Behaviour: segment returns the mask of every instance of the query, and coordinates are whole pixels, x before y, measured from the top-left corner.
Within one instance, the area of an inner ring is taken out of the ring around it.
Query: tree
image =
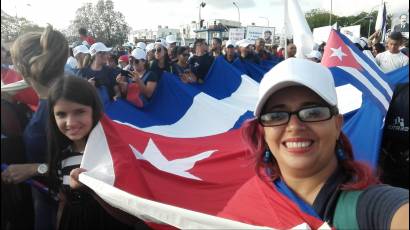
[[[13,41],[20,35],[29,32],[41,32],[45,29],[31,22],[24,18],[14,17],[9,15],[1,9],[1,37],[2,41],[7,42]]]
[[[66,31],[64,31],[71,43],[74,35],[78,38],[78,29],[82,27],[87,29],[91,35],[98,41],[102,42],[108,46],[113,46],[117,44],[122,44],[127,41],[128,34],[131,29],[125,21],[125,18],[121,12],[114,10],[114,3],[110,0],[99,0],[95,6],[91,3],[87,3],[80,7],[76,12],[76,16],[69,27]]]
[[[361,24],[361,32],[360,30],[361,36],[367,37],[369,34],[369,23],[370,25],[370,34],[374,33],[374,29],[377,17],[378,12],[373,10],[370,14],[366,12],[362,12],[356,15],[350,16],[346,16],[342,17],[332,14],[332,24],[337,22],[339,26],[343,27],[357,25]],[[326,11],[318,9],[314,9],[305,14],[306,19],[311,29],[323,26],[329,26],[329,21],[330,13]],[[387,28],[390,28],[391,20],[391,15],[388,15]]]

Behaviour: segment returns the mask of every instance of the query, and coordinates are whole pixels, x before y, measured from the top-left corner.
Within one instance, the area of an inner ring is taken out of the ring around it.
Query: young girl
[[[133,229],[115,219],[106,212],[92,195],[92,191],[88,189],[78,181],[78,174],[85,169],[79,169],[87,139],[92,129],[98,122],[102,115],[102,108],[101,103],[95,88],[89,83],[83,79],[68,76],[58,80],[49,91],[48,99],[49,105],[49,158],[50,188],[59,193],[60,200],[57,218],[57,225],[59,230],[66,229]]]

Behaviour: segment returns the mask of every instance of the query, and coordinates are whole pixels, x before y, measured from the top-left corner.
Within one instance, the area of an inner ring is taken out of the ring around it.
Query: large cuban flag
[[[384,121],[393,93],[394,88],[397,83],[408,81],[408,68],[407,66],[395,71],[385,74],[380,69],[377,65],[366,56],[345,36],[334,30],[331,33],[323,55],[322,64],[329,67],[335,79],[336,86],[338,86],[338,96],[339,102],[346,102],[354,105],[358,105],[358,109],[345,114],[345,123],[342,130],[347,134],[352,144],[356,159],[366,162],[375,168],[378,159],[382,137]],[[348,90],[340,91],[347,88],[356,90]],[[350,101],[345,99],[351,98]],[[346,107],[346,104],[341,107]]]
[[[199,85],[184,84],[175,75],[164,73],[156,91],[150,102],[142,109],[138,109],[126,101],[118,101],[106,106],[106,114],[89,136],[81,166],[89,171],[80,175],[80,180],[91,188],[110,205],[132,214],[150,223],[164,223],[180,228],[215,228],[248,229],[257,227],[221,218],[214,217],[222,209],[238,188],[254,175],[254,157],[250,155],[245,144],[241,140],[239,127],[245,119],[252,117],[257,94],[258,83],[240,72],[222,58],[217,58],[209,72],[205,84]]]

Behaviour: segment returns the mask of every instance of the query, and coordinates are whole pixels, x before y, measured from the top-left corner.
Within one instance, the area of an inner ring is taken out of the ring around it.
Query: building
[[[148,29],[135,30],[130,33],[128,39],[135,44],[139,41],[147,42],[151,42],[156,40],[159,39],[165,39],[167,35],[172,35],[170,34],[176,35],[177,39],[177,41],[181,41],[181,36],[180,29],[169,28],[168,26],[161,27],[163,26],[159,25],[156,30]]]
[[[229,36],[229,29],[232,28],[239,28],[241,27],[241,23],[237,21],[228,20],[224,19],[214,19],[208,21],[204,23],[203,27],[194,31],[196,34],[196,38],[201,38],[205,39],[208,43],[209,44],[212,38],[216,37],[221,39],[222,40],[228,40]]]

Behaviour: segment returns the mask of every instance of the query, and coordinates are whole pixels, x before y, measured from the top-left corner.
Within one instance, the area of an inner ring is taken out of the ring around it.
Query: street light
[[[236,2],[233,2],[233,5],[237,8],[238,12],[238,20],[240,24],[240,11],[238,6]]]
[[[267,27],[269,27],[269,19],[266,17],[261,17],[261,16],[258,18],[266,19],[267,21]]]
[[[207,5],[206,4],[205,2],[201,2],[199,8],[199,25],[200,29],[199,27],[200,30],[202,27],[203,22],[202,24],[201,14],[201,8],[203,8]]]

